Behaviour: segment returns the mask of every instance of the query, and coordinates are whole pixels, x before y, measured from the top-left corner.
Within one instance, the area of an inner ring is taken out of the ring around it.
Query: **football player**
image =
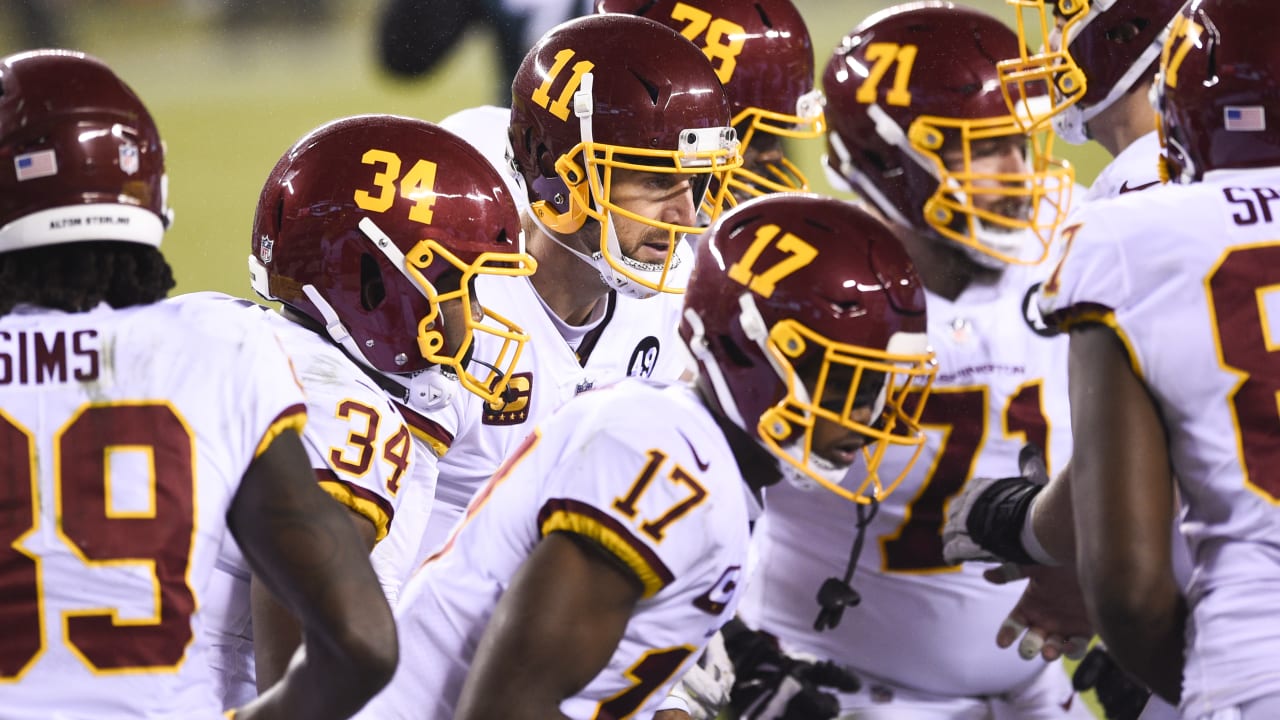
[[[1155,114],[1149,98],[1161,47],[1169,24],[1183,3],[1178,0],[1077,0],[1066,4],[1047,0],[1008,0],[1016,9],[1021,55],[998,64],[1001,79],[1010,90],[1009,100],[1017,118],[1029,129],[1052,125],[1057,135],[1073,145],[1095,140],[1114,158],[1092,183],[1082,202],[1146,189],[1160,183],[1157,173],[1159,150]],[[1026,50],[1031,47],[1043,48],[1036,53]]]
[[[346,718],[390,677],[397,654],[391,614],[349,519],[317,486],[299,436],[306,416],[301,389],[270,328],[223,303],[163,302],[174,279],[158,246],[170,221],[163,146],[153,119],[136,95],[105,64],[77,52],[46,50],[0,58],[0,421],[6,478],[0,483],[0,705],[6,718],[93,717],[220,718],[224,716],[205,663],[207,604],[218,549],[235,539],[251,566],[303,624],[306,650],[275,689],[236,714],[239,718]]]
[[[725,181],[712,186],[707,203],[718,210],[770,192],[809,190],[808,179],[801,170],[784,155],[783,141],[788,138],[820,138],[825,128],[822,95],[814,86],[814,55],[810,35],[801,15],[790,0],[657,0],[596,0],[597,12],[626,12],[650,18],[674,28],[704,51],[728,93],[733,115],[732,122],[741,143],[742,167],[727,172]]]
[[[263,185],[255,217],[249,261],[252,287],[264,299],[282,303],[279,314],[243,300],[254,315],[266,314],[299,375],[312,421],[303,436],[319,485],[352,513],[387,596],[393,601],[415,558],[417,543],[384,546],[390,527],[402,526],[395,538],[421,538],[434,494],[437,458],[429,443],[415,441],[411,428],[431,439],[432,417],[447,424],[448,413],[440,397],[411,403],[408,387],[433,387],[446,398],[455,384],[493,398],[497,375],[507,375],[526,338],[519,329],[485,311],[474,299],[474,279],[481,275],[528,275],[536,266],[526,253],[514,203],[496,170],[466,142],[429,122],[390,115],[363,115],[335,120],[308,133],[282,156]],[[228,708],[272,685],[284,670],[298,641],[296,625],[267,594],[255,594],[250,622],[250,574],[231,543],[219,560],[219,595],[210,603],[216,610],[214,664]],[[490,333],[503,340],[501,357],[486,357],[486,374],[474,376],[471,363],[473,337]],[[424,409],[408,423],[397,404]],[[422,406],[440,405],[438,413]]]
[[[750,198],[773,192],[809,190],[808,177],[784,154],[785,139],[819,139],[825,129],[822,93],[815,88],[813,46],[804,18],[790,0],[690,0],[595,0],[596,12],[630,13],[653,19],[675,29],[703,50],[724,86],[732,108],[732,122],[741,144],[742,167],[727,171],[724,182],[713,182],[703,206],[704,219]],[[734,682],[733,665],[723,649],[721,637],[711,641],[708,652],[676,688],[672,707],[690,712],[696,720],[716,717]]]
[[[465,397],[458,426],[441,461],[436,501],[419,556],[423,558],[438,549],[474,494],[540,419],[580,392],[628,376],[674,381],[688,366],[675,338],[680,298],[691,264],[683,234],[694,231],[698,206],[712,177],[740,164],[725,91],[703,54],[673,30],[647,19],[625,15],[601,15],[579,18],[554,28],[528,54],[512,86],[515,99],[511,109],[479,108],[458,113],[442,123],[474,143],[498,167],[506,169],[508,185],[524,202],[522,226],[540,270],[528,279],[479,278],[476,291],[481,302],[526,330],[532,339],[509,375],[505,393],[490,402]],[[477,358],[494,355],[488,337],[477,339]]]
[[[888,8],[865,19],[836,46],[823,75],[828,131],[827,161],[834,181],[846,185],[889,220],[919,269],[929,303],[929,335],[939,363],[938,382],[920,421],[928,436],[924,457],[871,519],[817,495],[782,487],[770,493],[770,509],[756,531],[761,562],[747,589],[740,612],[749,625],[776,636],[783,650],[832,661],[863,679],[860,692],[839,694],[841,717],[912,718],[1088,718],[1060,667],[1025,663],[991,644],[989,630],[999,625],[1022,587],[990,585],[976,568],[953,568],[943,559],[941,534],[947,503],[969,480],[1006,468],[1016,473],[1020,447],[1030,440],[1047,449],[1052,462],[1065,462],[1070,449],[1064,340],[1041,337],[1020,321],[1027,292],[1067,205],[1072,175],[1049,155],[1046,138],[1027,135],[1006,105],[996,62],[1019,54],[1016,33],[989,15],[941,1]],[[799,717],[780,689],[746,696],[735,692],[734,703],[754,717]],[[820,589],[843,580],[862,602],[845,611]],[[905,454],[891,449],[883,467],[900,467]]]
[[[1190,718],[1271,718],[1280,713],[1280,682],[1270,669],[1280,648],[1271,603],[1280,568],[1275,558],[1277,493],[1268,456],[1277,448],[1274,385],[1280,376],[1270,358],[1277,248],[1272,203],[1280,194],[1280,145],[1274,134],[1280,78],[1280,55],[1264,34],[1280,19],[1280,7],[1263,0],[1197,0],[1181,11],[1164,46],[1156,88],[1167,174],[1175,184],[1087,206],[1063,231],[1069,242],[1062,261],[1045,282],[1040,303],[1047,321],[1070,333],[1072,421],[1076,443],[1066,503],[1036,512],[1074,514],[1074,556],[1091,617],[1117,663]],[[1169,526],[1177,519],[1195,567],[1183,593],[1172,572]],[[1173,512],[1175,496],[1181,499],[1180,517]]]
[[[446,543],[407,584],[396,613],[405,657],[392,683],[362,711],[366,718],[648,718],[668,688],[734,610],[747,561],[750,524],[761,512],[761,489],[781,479],[825,487],[859,503],[884,499],[898,480],[877,470],[886,448],[918,449],[924,439],[902,401],[912,387],[926,394],[934,369],[925,338],[924,294],[905,251],[887,227],[853,204],[804,194],[780,194],[745,203],[720,219],[700,245],[679,333],[698,366],[697,382],[663,385],[632,378],[582,394],[541,422],[477,496]],[[860,479],[848,488],[835,484],[853,465]]]
[[[1183,0],[1137,0],[1131,3],[1084,0],[1066,5],[1042,0],[1018,1],[1017,26],[1024,55],[1001,62],[998,67],[1019,116],[1032,127],[1051,123],[1059,136],[1074,144],[1096,141],[1114,158],[1099,174],[1081,201],[1074,202],[1073,211],[1091,202],[1153,187],[1161,184],[1156,112],[1149,99],[1167,27],[1183,4]],[[1026,629],[1020,644],[1032,647],[1039,644],[1049,659],[1057,656],[1063,638],[1091,635],[1086,618],[1078,610],[1062,613],[1057,592],[1038,593],[1037,585],[1054,572],[1047,567],[1019,572],[1033,575],[1028,589],[999,632],[998,643],[1009,645]],[[952,509],[952,519],[944,534],[948,536],[947,557],[953,561],[993,557],[967,538],[968,495],[988,489],[983,483],[970,483]],[[1102,682],[1098,695],[1110,718],[1133,718],[1141,688],[1120,692],[1127,682],[1122,673],[1108,672],[1093,682]],[[1175,572],[1185,581],[1191,570],[1184,543],[1174,552]],[[1173,708],[1156,709],[1157,699],[1145,718],[1174,717]],[[1084,668],[1110,669],[1115,665],[1103,657],[1086,662]],[[1070,534],[1070,514],[1062,517],[1061,530]],[[1036,597],[1050,600],[1054,607],[1037,607]],[[1029,314],[1036,327],[1044,327],[1038,312]],[[1099,644],[1089,651],[1096,656],[1106,651]],[[1020,497],[1040,486],[1024,485]],[[1040,52],[1028,53],[1026,47],[1044,47]],[[1077,687],[1091,685],[1077,676]],[[1020,506],[1031,508],[1031,497]],[[1029,541],[1038,547],[1033,534]]]

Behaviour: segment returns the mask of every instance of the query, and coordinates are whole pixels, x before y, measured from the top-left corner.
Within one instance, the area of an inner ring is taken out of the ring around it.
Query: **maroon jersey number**
[[[1209,276],[1207,287],[1212,324],[1221,366],[1239,376],[1239,381],[1229,397],[1239,453],[1247,486],[1272,503],[1280,502],[1280,476],[1275,469],[1280,466],[1280,448],[1274,440],[1280,436],[1280,417],[1277,413],[1277,393],[1280,389],[1280,374],[1277,370],[1280,353],[1267,332],[1260,290],[1280,285],[1280,242],[1229,249]]]
[[[0,680],[19,678],[42,653],[45,621],[44,595],[53,579],[46,576],[39,557],[20,548],[23,540],[37,533],[38,504],[54,503],[57,536],[79,560],[89,567],[142,566],[152,573],[156,608],[152,618],[120,619],[115,608],[97,606],[87,597],[83,608],[62,612],[66,644],[91,669],[98,672],[143,671],[173,668],[182,660],[193,633],[189,621],[196,603],[187,576],[194,535],[194,440],[188,427],[166,403],[85,405],[54,438],[53,497],[39,497],[34,440],[31,433],[0,411],[0,443],[6,462],[0,465],[0,612]],[[149,507],[116,508],[111,495],[111,457],[118,452],[136,453],[149,461]]]
[[[693,650],[688,645],[658,650],[651,650],[645,653],[642,658],[629,668],[626,674],[634,683],[614,696],[600,703],[592,720],[624,720],[631,717],[649,697],[668,681]]]
[[[887,571],[908,572],[954,571],[943,559],[941,533],[945,518],[945,504],[960,491],[971,476],[978,455],[987,436],[989,391],[985,386],[954,388],[933,388],[920,419],[920,425],[941,430],[942,440],[933,464],[919,492],[907,506],[904,520],[895,533],[881,538],[883,566]],[[1023,385],[1009,400],[1003,412],[1004,436],[1021,435],[1024,441],[1036,443],[1042,448],[1048,448],[1048,425],[1042,406],[1042,383],[1037,380]]]

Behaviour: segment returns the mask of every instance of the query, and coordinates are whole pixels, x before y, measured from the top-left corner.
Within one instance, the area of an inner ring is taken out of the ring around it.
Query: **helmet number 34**
[[[397,181],[399,181],[399,195],[415,202],[409,211],[409,219],[427,225],[432,223],[434,205],[437,195],[434,190],[437,168],[436,163],[421,159],[417,160],[408,172],[401,177],[402,159],[396,154],[385,150],[369,149],[362,157],[362,163],[369,165],[380,165],[384,168],[374,175],[373,182],[377,189],[376,195],[364,189],[354,191],[354,201],[359,208],[372,212],[385,212],[392,207],[397,191]]]

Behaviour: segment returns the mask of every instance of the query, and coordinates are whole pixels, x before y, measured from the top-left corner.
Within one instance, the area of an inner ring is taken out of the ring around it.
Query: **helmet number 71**
[[[918,49],[917,45],[901,45],[894,43],[872,43],[867,46],[865,56],[873,65],[865,79],[858,89],[856,95],[857,102],[867,104],[874,103],[878,96],[879,85],[891,66],[896,64],[893,85],[885,97],[885,101],[890,105],[907,108],[911,102],[911,93],[907,88]]]

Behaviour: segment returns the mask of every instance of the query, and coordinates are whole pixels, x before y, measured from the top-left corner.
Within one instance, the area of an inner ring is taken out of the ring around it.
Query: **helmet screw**
[[[557,193],[553,196],[553,204],[558,205],[562,205],[566,202],[563,194]]]
[[[394,361],[398,366],[402,366],[406,364],[408,359],[407,355],[404,353],[399,353],[394,357]]]
[[[367,339],[365,342],[365,346],[370,348],[374,347],[375,343],[376,342],[372,339]]]

